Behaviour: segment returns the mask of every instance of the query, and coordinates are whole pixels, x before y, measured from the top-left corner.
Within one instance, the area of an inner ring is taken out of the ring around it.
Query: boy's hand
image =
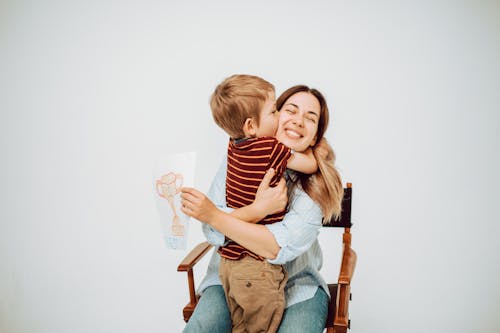
[[[183,213],[196,219],[202,222],[209,223],[214,219],[218,212],[217,207],[202,193],[196,189],[187,187],[183,187],[181,190],[181,209]]]
[[[269,169],[266,173],[264,177],[257,190],[255,199],[253,203],[254,206],[263,213],[264,217],[265,216],[283,211],[287,207],[288,200],[286,182],[283,177],[275,187],[270,187],[270,183],[275,173],[273,169]]]

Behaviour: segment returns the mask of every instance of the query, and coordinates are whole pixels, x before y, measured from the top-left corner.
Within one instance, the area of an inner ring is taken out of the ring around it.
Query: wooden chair
[[[356,263],[356,253],[351,247],[351,236],[350,229],[352,225],[351,220],[352,184],[347,182],[347,186],[344,190],[344,196],[342,204],[342,212],[341,217],[337,220],[332,220],[324,224],[324,227],[335,227],[344,228],[343,239],[343,251],[340,270],[337,283],[328,285],[331,296],[326,324],[327,333],[345,333],[350,327],[350,322],[348,309],[351,298],[350,284],[353,276]],[[195,247],[183,260],[178,267],[178,271],[187,272],[190,300],[183,310],[184,320],[187,322],[191,316],[198,301],[198,296],[195,292],[195,286],[193,272],[194,265],[213,247],[207,242],[203,242]]]

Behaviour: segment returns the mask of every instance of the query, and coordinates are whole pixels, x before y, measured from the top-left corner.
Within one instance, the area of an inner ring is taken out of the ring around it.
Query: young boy
[[[312,174],[317,170],[317,163],[312,153],[294,153],[274,138],[278,125],[278,115],[275,104],[274,86],[262,78],[249,75],[233,75],[218,85],[211,97],[210,103],[214,120],[230,137],[228,148],[228,159],[226,183],[226,199],[228,207],[239,208],[249,205],[254,201],[257,189],[267,170],[273,168],[276,172],[269,186],[276,186],[287,167],[300,172]],[[233,241],[229,240],[218,250],[221,260],[219,273],[231,315],[233,332],[274,332],[278,329],[285,306],[284,288],[287,280],[287,274],[283,266],[270,264],[263,258]],[[256,223],[267,224],[282,221],[286,211],[267,216]]]

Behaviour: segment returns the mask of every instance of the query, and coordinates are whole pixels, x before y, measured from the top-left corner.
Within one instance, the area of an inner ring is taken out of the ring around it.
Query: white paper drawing
[[[178,221],[180,221],[174,202],[175,195],[178,194],[183,183],[183,178],[182,174],[178,173],[169,172],[161,176],[160,179],[156,180],[156,186],[157,194],[161,197],[167,200],[169,204],[173,214],[172,224],[171,229],[173,235],[180,236],[184,236],[184,226]]]
[[[183,153],[167,155],[157,161],[154,173],[154,179],[155,195],[164,237],[166,244],[169,249],[185,249],[187,240],[189,224],[189,217],[182,213],[180,201],[180,189],[184,186],[194,186],[194,180],[196,155],[193,151],[187,153]]]

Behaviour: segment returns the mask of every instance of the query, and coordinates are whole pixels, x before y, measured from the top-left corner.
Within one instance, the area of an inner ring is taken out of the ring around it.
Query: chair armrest
[[[333,328],[333,332],[337,333],[347,333],[347,331],[350,327],[349,314],[349,302],[351,297],[350,286],[349,284],[339,284],[337,292],[336,305],[334,316]]]
[[[189,303],[184,307],[183,312],[184,320],[187,322],[191,316],[197,304],[198,298],[195,292],[194,276],[193,272],[193,268],[198,261],[212,248],[212,245],[207,242],[204,242],[199,244],[194,248],[191,251],[182,261],[178,266],[177,271],[181,272],[183,271],[187,272],[189,293],[190,299]]]
[[[349,301],[351,297],[350,285],[354,272],[357,256],[354,250],[350,246],[350,241],[344,246],[340,271],[336,296],[336,304],[333,323],[333,328],[332,332],[341,333],[346,333],[350,326],[348,309],[349,307]]]
[[[204,242],[199,244],[194,248],[191,251],[182,261],[179,265],[177,269],[177,271],[187,271],[191,270],[196,263],[212,248],[212,245],[207,242]]]
[[[353,276],[356,264],[357,256],[354,250],[349,246],[345,244],[344,248],[338,282],[340,284],[350,284]]]

